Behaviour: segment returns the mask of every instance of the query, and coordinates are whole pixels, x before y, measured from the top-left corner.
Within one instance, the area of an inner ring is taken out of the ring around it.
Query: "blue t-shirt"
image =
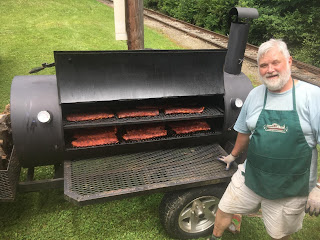
[[[317,182],[317,157],[318,155],[316,145],[320,143],[320,88],[311,84],[300,81],[295,85],[296,93],[296,107],[300,122],[301,127],[307,142],[312,149],[313,147],[310,171],[310,177],[309,188],[310,192]],[[266,89],[265,85],[260,85],[252,90],[249,94],[242,108],[234,127],[237,132],[248,134],[252,134],[256,126],[257,121],[263,107],[264,98]],[[287,91],[282,93],[276,93],[268,91],[266,109],[275,110],[293,110],[292,89]]]

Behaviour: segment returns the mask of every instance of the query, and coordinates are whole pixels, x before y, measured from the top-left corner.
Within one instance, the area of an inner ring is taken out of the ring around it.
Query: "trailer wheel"
[[[159,207],[160,219],[165,229],[170,236],[174,238],[185,239],[197,238],[210,235],[212,232],[215,220],[216,212],[218,208],[218,204],[228,184],[224,183],[222,184],[210,185],[208,186],[190,189],[178,192],[170,192],[165,194]]]

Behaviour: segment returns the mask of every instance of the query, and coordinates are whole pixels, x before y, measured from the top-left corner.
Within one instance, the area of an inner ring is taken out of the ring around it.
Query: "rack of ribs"
[[[118,118],[122,118],[137,117],[157,116],[159,115],[159,110],[154,108],[149,108],[151,109],[134,109],[118,111],[117,114]]]
[[[169,107],[165,109],[164,110],[164,111],[166,115],[173,114],[186,114],[201,113],[203,112],[205,108],[203,107]]]
[[[169,123],[169,125],[173,131],[177,134],[182,134],[195,132],[202,131],[207,131],[211,129],[209,125],[206,121],[202,120],[196,120],[194,121],[187,121],[175,122]]]
[[[103,112],[85,113],[72,113],[66,116],[67,121],[71,121],[75,122],[82,121],[86,121],[90,120],[91,121],[95,120],[111,118],[115,116],[114,115],[113,113],[108,111],[109,112]]]
[[[117,131],[116,127],[107,127],[109,128],[93,129],[87,129],[79,130],[72,135],[75,139],[75,140],[71,142],[72,146],[77,147],[85,147],[110,144],[118,143],[119,141],[116,135],[116,131]]]
[[[166,136],[167,134],[167,130],[165,130],[165,126],[163,125],[153,125],[151,126],[136,126],[128,127],[126,132],[127,133],[123,135],[123,139],[127,140],[141,140],[153,138],[157,137]]]

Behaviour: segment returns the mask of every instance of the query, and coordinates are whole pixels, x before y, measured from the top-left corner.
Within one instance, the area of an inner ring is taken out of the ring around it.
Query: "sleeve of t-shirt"
[[[308,98],[309,103],[309,107],[310,121],[311,127],[316,140],[319,145],[320,143],[320,88],[315,86],[313,86],[308,88],[308,92],[309,100]]]

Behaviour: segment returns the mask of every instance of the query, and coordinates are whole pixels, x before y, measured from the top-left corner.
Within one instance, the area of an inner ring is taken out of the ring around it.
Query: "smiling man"
[[[250,92],[243,106],[234,128],[238,133],[235,145],[230,155],[220,158],[228,167],[242,151],[248,150],[247,160],[239,166],[219,204],[213,234],[210,239],[220,239],[225,229],[230,225],[233,214],[247,214],[255,212],[261,209],[265,227],[272,239],[289,239],[290,235],[301,229],[305,212],[318,216],[320,211],[320,179],[317,180],[317,145],[320,141],[320,88],[298,80],[291,77],[292,58],[284,41],[271,39],[260,46],[257,57],[260,79],[263,84]]]

